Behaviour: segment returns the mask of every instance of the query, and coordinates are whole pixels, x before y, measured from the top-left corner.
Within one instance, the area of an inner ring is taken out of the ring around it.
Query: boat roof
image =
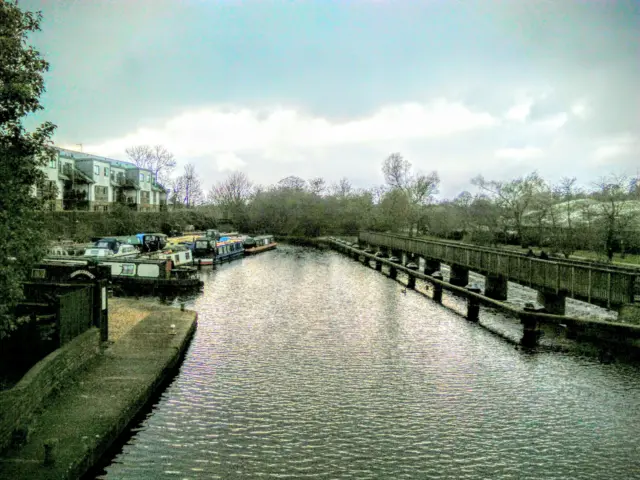
[[[238,243],[242,243],[242,240],[238,238],[221,237],[217,242],[217,244],[227,244]]]

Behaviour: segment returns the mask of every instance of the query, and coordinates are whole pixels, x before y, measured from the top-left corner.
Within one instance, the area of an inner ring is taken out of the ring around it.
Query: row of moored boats
[[[208,230],[204,232],[175,237],[171,237],[158,233],[142,233],[130,236],[119,236],[96,238],[89,244],[60,243],[51,247],[45,260],[47,262],[83,265],[94,263],[110,265],[112,282],[130,286],[151,286],[154,290],[163,287],[192,287],[203,285],[195,274],[200,267],[224,262],[276,248],[277,244],[272,235],[249,236],[236,233],[221,233],[216,230]]]

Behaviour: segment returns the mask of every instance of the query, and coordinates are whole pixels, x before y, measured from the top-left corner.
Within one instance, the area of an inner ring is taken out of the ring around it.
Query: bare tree
[[[457,210],[463,232],[468,232],[470,227],[471,220],[470,215],[470,209],[474,199],[472,195],[468,191],[464,191],[454,198],[452,202],[452,206]]]
[[[331,192],[334,196],[338,197],[343,198],[347,197],[353,193],[353,188],[349,180],[345,177],[343,177],[335,184],[331,188]]]
[[[380,204],[387,190],[387,188],[383,185],[378,185],[380,186],[376,186],[369,189],[371,196],[373,204],[377,205]]]
[[[518,237],[522,242],[523,238],[523,216],[530,208],[536,194],[540,192],[545,186],[544,180],[535,171],[524,177],[520,177],[514,180],[508,181],[487,181],[481,176],[476,176],[471,182],[493,197],[497,205],[512,222]]]
[[[594,196],[599,202],[599,211],[602,223],[604,240],[603,245],[607,256],[610,262],[612,260],[615,244],[620,241],[620,238],[624,230],[628,225],[630,220],[630,213],[628,203],[626,202],[628,194],[628,178],[623,175],[620,176],[612,175],[608,177],[604,177],[594,184],[595,189]]]
[[[552,189],[555,197],[559,203],[557,210],[552,209],[554,223],[552,233],[556,247],[568,258],[578,248],[578,238],[574,223],[574,214],[578,208],[575,201],[581,192],[580,188],[576,185],[576,177],[563,177]],[[558,219],[558,224],[555,223],[556,215]],[[561,221],[564,217],[564,222]]]
[[[322,196],[326,189],[326,183],[324,179],[320,177],[314,177],[308,181],[308,187],[310,192],[315,195]]]
[[[282,179],[278,182],[278,187],[284,189],[298,190],[301,191],[305,189],[308,183],[303,179],[299,177],[295,176],[289,176]]]
[[[184,206],[183,202],[185,189],[184,178],[180,176],[172,180],[170,187],[169,202],[173,207],[175,209]]]
[[[204,200],[204,195],[201,186],[199,177],[196,172],[194,165],[189,163],[190,164],[185,165],[182,177],[184,185],[184,191],[183,204],[188,208],[202,204]]]
[[[231,218],[238,213],[238,210],[246,205],[252,193],[252,185],[247,175],[241,172],[234,172],[225,180],[219,182],[212,186],[207,197],[208,201],[221,208],[226,218]]]
[[[402,157],[400,153],[393,153],[384,161],[382,170],[387,184],[392,188],[404,189],[411,181],[411,163]]]
[[[174,155],[161,145],[150,146],[146,145],[140,145],[131,147],[126,149],[126,154],[133,163],[140,168],[144,168],[152,171],[156,183],[164,184],[168,182],[168,178],[176,163]]]
[[[410,207],[406,210],[408,216],[406,220],[410,235],[413,235],[414,225],[416,232],[420,230],[420,220],[423,216],[423,207],[431,203],[433,199],[433,195],[437,193],[440,181],[438,174],[434,171],[426,175],[422,174],[412,174],[412,164],[405,159],[398,153],[394,153],[385,159],[382,169],[385,179],[390,188],[400,190],[406,195]]]

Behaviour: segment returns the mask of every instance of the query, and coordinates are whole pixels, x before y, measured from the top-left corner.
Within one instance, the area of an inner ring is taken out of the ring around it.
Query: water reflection
[[[588,359],[546,352],[527,353],[413,292],[402,293],[398,284],[335,253],[284,247],[220,267],[206,274],[204,294],[186,305],[199,311],[199,327],[181,372],[139,429],[107,469],[104,478],[354,478],[363,479],[430,478],[633,478],[638,475],[637,451],[640,445],[640,379],[635,366],[603,365]]]

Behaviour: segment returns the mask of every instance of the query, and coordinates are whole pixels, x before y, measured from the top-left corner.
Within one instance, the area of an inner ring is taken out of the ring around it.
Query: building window
[[[139,178],[140,182],[144,182],[144,174],[140,173],[140,174]]]
[[[57,163],[56,159],[50,159],[49,162],[49,168],[53,168],[53,169],[57,168]]]
[[[107,177],[109,176],[108,169],[107,167],[104,167],[104,176]]]
[[[95,186],[95,200],[98,201],[108,201],[108,187]]]
[[[95,165],[94,170],[95,175],[99,176],[100,174],[100,167],[97,165]]]

